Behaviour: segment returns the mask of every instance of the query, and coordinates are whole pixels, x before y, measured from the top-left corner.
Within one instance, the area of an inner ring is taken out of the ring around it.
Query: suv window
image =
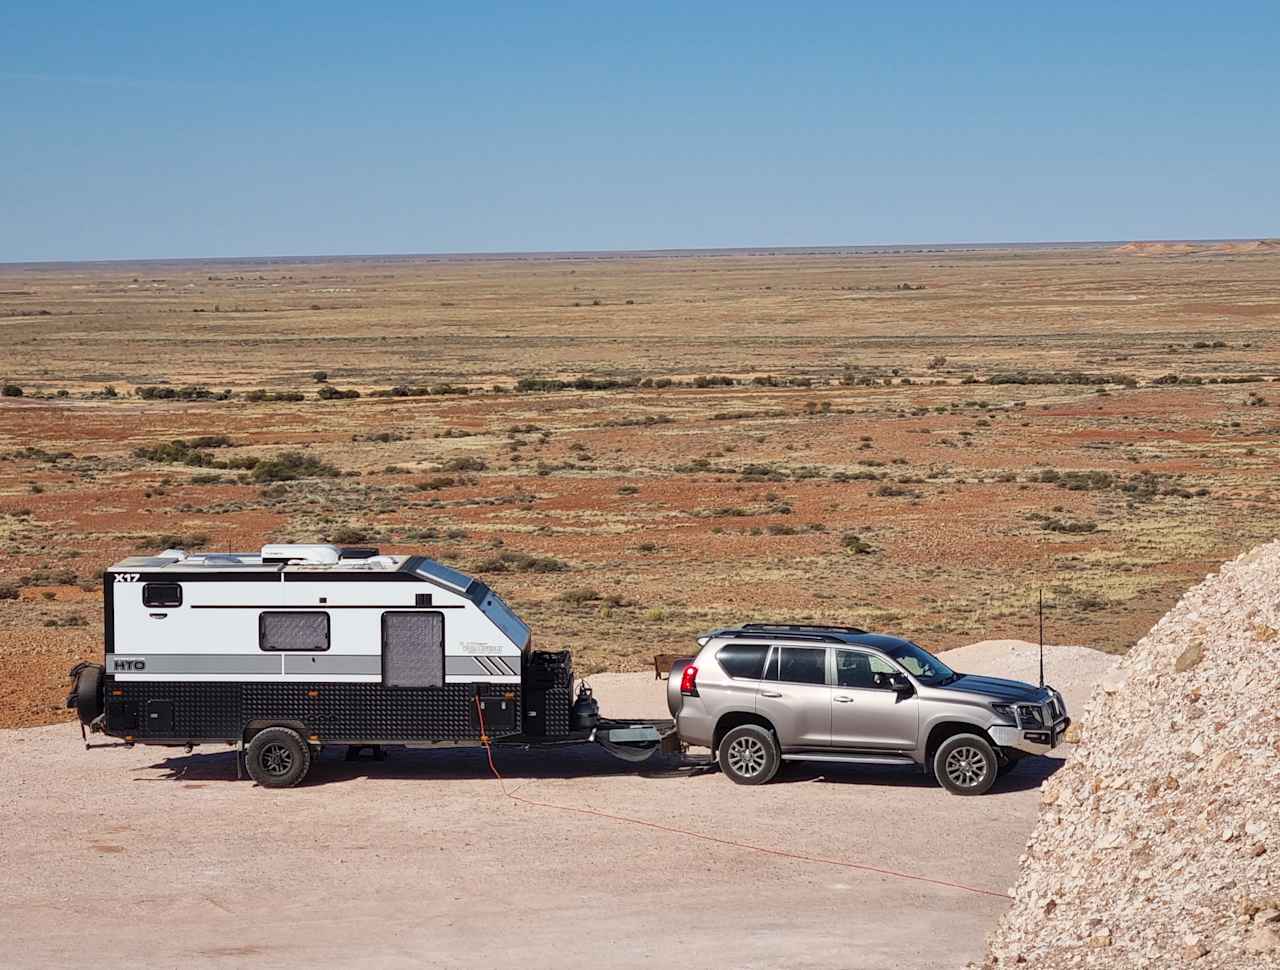
[[[769,661],[765,679],[783,682],[822,685],[826,684],[826,648],[776,647]]]
[[[760,679],[769,647],[763,644],[730,644],[720,649],[716,654],[716,660],[731,678]]]
[[[875,682],[876,674],[892,674],[897,672],[892,666],[879,657],[858,651],[846,650],[837,650],[836,655],[836,683],[839,687],[873,689],[882,687]]]

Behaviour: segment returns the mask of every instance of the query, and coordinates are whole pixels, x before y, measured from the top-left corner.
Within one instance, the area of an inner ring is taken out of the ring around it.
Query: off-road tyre
[[[311,766],[311,749],[304,739],[293,729],[285,727],[268,727],[253,736],[245,753],[246,767],[252,779],[265,788],[285,788],[295,786],[305,778]]]
[[[102,714],[104,709],[104,699],[103,668],[96,664],[83,664],[78,666],[74,672],[74,681],[71,695],[68,699],[68,707],[74,707],[81,722],[86,725],[90,724]]]
[[[771,730],[756,724],[747,724],[731,729],[720,741],[717,754],[722,773],[737,785],[759,785],[767,783],[775,776],[781,764],[781,754],[777,738]]]
[[[953,794],[968,796],[985,794],[995,783],[999,769],[998,759],[990,743],[979,735],[965,733],[947,738],[938,748],[933,757],[931,767],[934,776],[941,786]]]

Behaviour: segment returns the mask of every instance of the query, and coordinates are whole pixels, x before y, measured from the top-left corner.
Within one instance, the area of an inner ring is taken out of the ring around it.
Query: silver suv
[[[762,784],[773,778],[784,760],[918,765],[956,795],[987,793],[999,773],[1027,754],[1043,755],[1056,746],[1070,723],[1062,696],[1052,689],[1016,681],[958,673],[912,641],[847,627],[753,623],[700,636],[698,656],[676,662],[668,682],[668,703],[683,743],[711,748],[726,776],[740,784]]]

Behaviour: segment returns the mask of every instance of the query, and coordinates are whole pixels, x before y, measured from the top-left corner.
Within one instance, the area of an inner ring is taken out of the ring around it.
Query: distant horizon
[[[1012,240],[945,242],[895,242],[842,244],[774,245],[598,249],[500,250],[342,253],[246,254],[230,256],[162,256],[79,259],[0,260],[0,268],[147,265],[221,263],[304,263],[309,262],[379,260],[500,261],[505,259],[640,258],[711,255],[837,255],[843,253],[871,254],[1013,248],[1020,249],[1087,248],[1141,244],[1212,244],[1257,242],[1280,237],[1247,235],[1222,237],[1139,237],[1108,239]]]

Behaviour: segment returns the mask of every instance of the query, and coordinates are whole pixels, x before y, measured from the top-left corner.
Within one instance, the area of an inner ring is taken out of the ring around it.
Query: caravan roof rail
[[[741,628],[745,630],[774,630],[797,631],[833,631],[855,635],[864,635],[868,631],[856,627],[831,624],[774,623],[757,623],[743,624]]]

